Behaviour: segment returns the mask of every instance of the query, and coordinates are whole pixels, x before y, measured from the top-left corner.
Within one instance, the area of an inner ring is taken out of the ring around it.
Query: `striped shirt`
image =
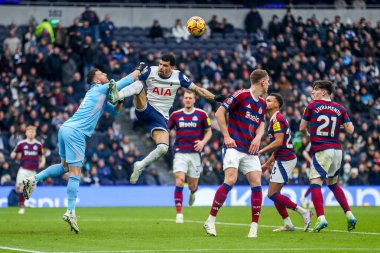
[[[351,121],[345,108],[341,105],[335,102],[326,100],[315,100],[310,102],[304,112],[303,119],[310,122],[310,128],[311,151],[313,154],[316,152],[328,149],[341,149],[341,145],[339,141],[340,126]]]
[[[235,140],[237,147],[234,149],[248,154],[250,145],[252,141],[256,135],[256,131],[260,124],[265,121],[264,116],[266,112],[266,103],[264,99],[260,97],[259,98],[255,98],[250,89],[243,89],[235,92],[231,95],[223,102],[222,106],[229,112],[228,125],[228,131],[231,138]]]
[[[13,152],[17,153],[21,153],[21,161],[20,166],[25,169],[35,171],[37,171],[39,166],[40,157],[42,154],[42,144],[38,141],[34,139],[31,142],[26,139],[19,141]]]
[[[271,144],[275,139],[275,134],[283,133],[284,134],[284,138],[281,146],[277,148],[274,152],[274,156],[276,160],[285,161],[287,161],[292,160],[296,158],[296,155],[294,151],[290,132],[289,124],[285,117],[280,113],[276,112],[272,117],[270,120],[268,130],[268,135],[270,136],[270,140]]]
[[[168,122],[169,128],[176,128],[176,137],[174,147],[175,152],[186,153],[192,153],[196,152],[194,149],[195,141],[204,139],[205,128],[206,129],[210,128],[211,124],[210,120],[206,112],[202,110],[196,108],[191,112],[187,112],[183,109],[176,111],[172,113]]]

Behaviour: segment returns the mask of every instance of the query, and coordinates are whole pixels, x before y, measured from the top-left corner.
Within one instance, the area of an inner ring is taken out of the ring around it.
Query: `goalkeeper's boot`
[[[321,232],[319,231],[327,227],[328,226],[328,222],[324,219],[320,220],[317,220],[316,224],[313,230],[313,232]]]
[[[69,224],[72,232],[74,230],[75,233],[79,233],[79,228],[77,223],[77,219],[76,216],[73,215],[67,212],[63,215],[63,220]]]
[[[35,187],[36,183],[36,181],[34,177],[28,177],[30,178],[25,178],[22,182],[24,186],[23,189],[23,196],[27,199],[29,199]]]
[[[130,178],[130,183],[132,184],[136,184],[139,178],[139,177],[144,169],[144,167],[141,161],[137,161],[136,163],[135,161],[133,168],[133,172]]]
[[[347,219],[347,228],[349,232],[350,232],[355,229],[357,221],[357,219],[353,216]]]
[[[111,79],[108,85],[108,101],[112,104],[117,104],[119,100],[119,97],[117,88],[116,83],[114,79]]]
[[[283,226],[273,230],[273,232],[293,232],[295,231],[295,227],[293,226],[287,225],[285,225]]]
[[[217,235],[215,226],[215,222],[212,222],[207,220],[204,224],[204,226],[203,226],[207,234],[209,234],[211,236],[215,236]]]
[[[195,200],[195,193],[190,193],[189,200],[189,206],[192,206],[194,204]]]

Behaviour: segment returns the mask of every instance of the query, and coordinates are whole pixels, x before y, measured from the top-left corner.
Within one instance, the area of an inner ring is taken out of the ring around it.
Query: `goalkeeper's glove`
[[[146,69],[147,71],[148,65],[144,62],[140,62],[135,68],[135,70],[139,70],[140,72],[141,73],[145,71]]]
[[[217,94],[219,95],[215,95],[214,100],[214,101],[219,102],[224,102],[224,100],[228,97],[226,95],[222,94]]]

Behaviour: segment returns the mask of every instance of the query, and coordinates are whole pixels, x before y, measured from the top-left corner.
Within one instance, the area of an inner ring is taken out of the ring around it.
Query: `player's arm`
[[[45,155],[41,154],[43,155],[40,155],[39,169],[43,169],[45,167],[46,161]]]
[[[258,153],[258,155],[265,154],[263,153],[271,152],[275,150],[281,146],[283,142],[285,134],[283,133],[275,133],[274,136],[275,140],[268,145],[261,149]]]
[[[264,135],[265,129],[265,122],[262,121],[259,126],[256,130],[255,135],[256,135],[254,139],[252,141],[249,149],[249,153],[251,154],[255,154],[259,150],[262,136]]]
[[[208,90],[198,86],[193,83],[193,84],[188,88],[193,91],[200,96],[205,98],[209,100],[213,100],[219,102],[223,102],[226,98],[226,96],[222,94],[216,95],[208,91]]]
[[[272,154],[268,159],[262,166],[262,172],[263,172],[271,168],[273,163],[274,163],[275,160],[273,152]]]
[[[299,129],[305,137],[309,140],[310,136],[310,135],[307,129],[308,128],[308,124],[309,122],[303,119],[302,119],[300,124],[300,128]]]
[[[11,159],[15,159],[17,155],[18,154],[14,151],[12,151],[10,155]]]
[[[117,91],[118,90],[120,90],[131,84],[137,80],[142,72],[144,72],[148,67],[146,63],[144,62],[140,62],[135,68],[135,70],[127,76],[123,78],[116,82]]]
[[[17,152],[18,154],[21,150],[19,149],[21,148],[19,144],[19,142],[13,151],[12,151],[10,155],[11,159],[15,159],[17,156]]]
[[[305,160],[309,163],[313,162],[312,161],[312,158],[307,150],[304,149],[302,153],[303,156]]]
[[[235,140],[232,139],[229,134],[227,126],[227,122],[226,118],[227,114],[227,110],[222,106],[220,106],[217,111],[215,115],[216,118],[221,131],[224,137],[224,143],[226,144],[227,148],[231,148],[236,147],[236,145]]]
[[[204,138],[201,140],[199,140],[195,141],[194,149],[198,152],[202,151],[206,143],[210,140],[212,136],[212,131],[210,126],[209,128],[205,129],[204,132]]]
[[[124,100],[119,100],[121,101],[118,101],[116,105],[114,105],[109,102],[107,102],[107,104],[105,108],[105,111],[109,113],[113,116],[117,116],[119,113],[119,112],[123,106],[123,104]]]
[[[344,123],[343,126],[346,132],[350,134],[352,134],[354,131],[354,126],[352,122],[346,122],[348,123]]]

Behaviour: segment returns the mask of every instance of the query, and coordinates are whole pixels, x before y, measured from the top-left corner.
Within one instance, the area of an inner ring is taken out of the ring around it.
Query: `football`
[[[201,36],[206,30],[206,24],[204,20],[200,17],[196,16],[194,16],[187,20],[187,28],[190,34],[194,35],[195,36]]]

